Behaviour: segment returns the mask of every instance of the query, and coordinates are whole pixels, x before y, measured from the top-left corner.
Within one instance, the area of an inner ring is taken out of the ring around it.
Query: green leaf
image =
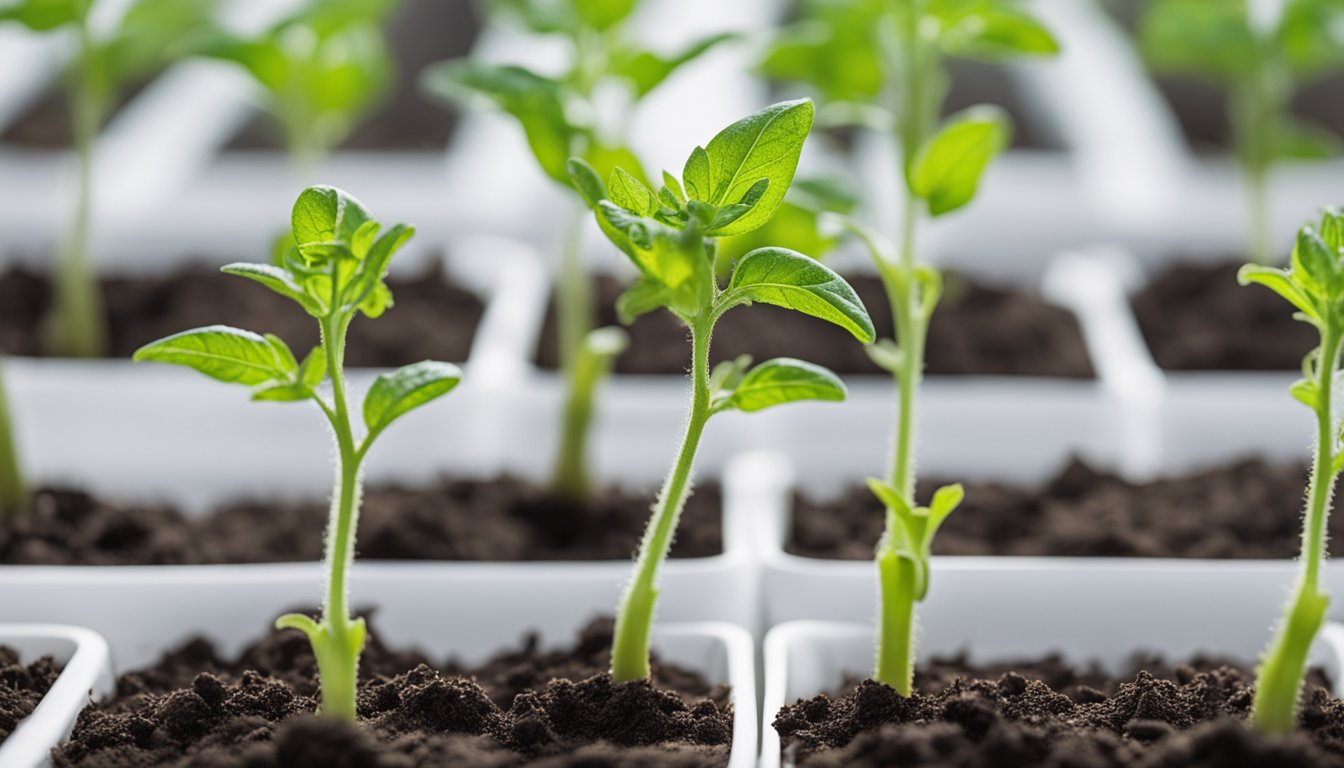
[[[1048,56],[1057,54],[1060,49],[1058,42],[1046,26],[1023,11],[1002,4],[986,2],[954,15],[944,29],[941,41],[942,48],[949,55],[995,61],[1021,56]]]
[[[768,180],[768,188],[751,210],[718,232],[720,236],[738,235],[760,227],[768,221],[782,202],[792,181],[803,146],[813,121],[814,107],[809,99],[774,104],[735,123],[717,134],[704,149],[705,160],[699,161],[694,153],[684,174],[688,192],[692,198],[719,207],[737,203],[762,179]],[[692,162],[707,164],[707,169],[694,168],[696,180],[692,181]]]
[[[955,210],[969,203],[976,193],[982,176],[990,161],[1007,145],[1011,133],[1007,117],[998,107],[980,106],[971,108],[951,117],[934,137],[930,139],[920,151],[912,168],[910,182],[912,191],[927,202],[931,216],[935,217]]]
[[[819,91],[824,103],[851,101],[867,103],[875,101],[882,92],[886,67],[879,33],[885,26],[883,17],[891,4],[885,0],[869,0],[856,2],[814,2],[806,5],[807,19],[786,28],[771,45],[760,66],[763,75],[773,80],[810,83]]]
[[[1313,300],[1293,281],[1287,271],[1279,269],[1249,264],[1241,267],[1237,274],[1238,282],[1244,286],[1252,283],[1262,285],[1279,294],[1310,319],[1318,323],[1321,318]]]
[[[853,289],[839,275],[807,256],[786,249],[770,247],[754,250],[742,258],[733,273],[730,283],[721,300],[726,308],[736,303],[758,301],[791,309],[828,321],[846,329],[863,343],[871,343],[876,336],[869,314]]]
[[[721,33],[700,39],[673,56],[664,56],[647,51],[630,52],[616,57],[610,69],[614,75],[624,77],[631,82],[636,98],[642,98],[659,86],[678,69],[698,58],[722,43],[740,38],[737,33]]]
[[[306,293],[293,274],[286,269],[266,264],[244,263],[239,262],[226,265],[220,269],[224,273],[239,276],[261,283],[282,296],[286,296],[302,306],[309,315],[320,318],[326,315],[326,307],[322,302]]]
[[[809,400],[844,401],[848,392],[840,378],[826,368],[804,361],[787,358],[776,358],[762,363],[749,370],[720,407],[752,412],[786,403]]]
[[[667,306],[671,297],[669,290],[660,282],[647,276],[641,275],[617,299],[616,308],[618,317],[623,324],[632,324],[637,317]]]
[[[1150,66],[1158,72],[1191,74],[1202,77],[1219,84],[1224,84],[1249,73],[1261,58],[1255,33],[1251,28],[1244,2],[1222,2],[1207,0],[1155,0],[1150,3],[1141,20],[1139,34],[1143,53]]]
[[[356,240],[356,235],[368,224],[376,224],[370,212],[355,198],[342,190],[328,186],[313,186],[304,190],[294,204],[291,219],[294,240],[301,253],[308,255],[313,245],[340,244],[350,247]]]
[[[602,200],[607,199],[607,193],[606,188],[597,172],[587,162],[580,158],[572,157],[567,162],[566,169],[572,184],[590,208],[595,206]]]
[[[892,339],[880,339],[875,343],[865,347],[866,352],[871,360],[879,367],[892,374],[899,374],[903,365],[903,355],[898,345]]]
[[[1311,409],[1315,410],[1318,405],[1318,388],[1314,381],[1306,379],[1299,379],[1292,384],[1290,388],[1290,393],[1294,399]]]
[[[311,389],[315,388],[326,378],[328,361],[325,348],[319,345],[314,347],[300,365],[296,377],[299,382]]]
[[[399,417],[449,392],[460,382],[461,372],[455,365],[435,361],[421,361],[378,376],[366,395],[363,406],[364,419],[370,435],[378,434]]]
[[[573,0],[573,5],[579,19],[588,26],[600,31],[609,29],[627,18],[637,5],[638,0]]]
[[[707,201],[711,195],[710,164],[706,150],[702,147],[697,146],[692,152],[683,168],[683,179],[685,186],[685,195],[692,199]]]
[[[1322,214],[1322,220],[1319,234],[1322,239],[1335,254],[1344,254],[1344,215],[1339,208],[1326,208]]]
[[[0,22],[15,21],[35,31],[42,32],[49,31],[75,22],[87,14],[88,0],[20,0],[0,8]]]
[[[929,525],[925,535],[925,545],[930,546],[940,524],[964,501],[965,493],[963,487],[959,483],[937,488],[928,507]]]
[[[620,206],[641,216],[650,216],[660,207],[655,193],[636,178],[622,168],[618,167],[612,170],[608,183],[611,201]]]
[[[570,184],[566,162],[574,153],[575,138],[582,133],[566,119],[561,84],[520,67],[509,65],[492,65],[467,61],[449,61],[430,66],[421,75],[422,86],[430,95],[452,103],[473,103],[485,100],[514,117],[522,127],[535,158],[545,173],[565,185]]]
[[[1339,251],[1333,252],[1311,227],[1303,227],[1299,230],[1291,258],[1293,279],[1305,287],[1331,295],[1339,269]]]
[[[251,332],[220,325],[181,332],[149,344],[135,351],[133,359],[138,362],[148,361],[170,363],[189,367],[220,381],[251,386],[290,381],[298,370],[286,346],[283,353],[278,350],[284,343]]]

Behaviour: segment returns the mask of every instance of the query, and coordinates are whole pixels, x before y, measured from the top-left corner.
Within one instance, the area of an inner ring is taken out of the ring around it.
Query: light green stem
[[[27,491],[15,440],[14,425],[11,420],[2,362],[0,360],[0,516],[7,520],[13,520],[26,509],[28,501]]]
[[[325,563],[328,571],[327,594],[321,621],[322,641],[314,640],[321,684],[322,714],[353,720],[355,716],[356,687],[359,656],[363,645],[364,635],[362,622],[351,621],[348,605],[347,572],[353,561],[361,491],[360,473],[363,451],[356,447],[351,425],[343,369],[346,333],[350,320],[348,315],[334,315],[323,322],[323,335],[328,351],[328,369],[333,391],[332,422],[339,458],[336,474],[336,483],[326,535]]]
[[[93,45],[86,21],[78,24],[81,50],[77,71],[72,88],[72,120],[73,138],[78,160],[78,183],[72,224],[58,254],[54,285],[54,309],[49,328],[52,351],[57,355],[73,357],[96,357],[104,352],[106,344],[100,294],[88,262],[89,234],[91,215],[94,157],[94,145],[103,109],[103,94],[97,83],[102,75],[91,60],[90,51]]]
[[[660,565],[666,559],[688,491],[695,457],[704,428],[710,416],[710,398],[708,357],[712,320],[701,318],[691,325],[693,391],[686,431],[674,465],[660,494],[637,556],[634,574],[623,596],[617,615],[612,655],[612,675],[615,683],[644,679],[650,676],[649,651],[653,612],[658,595],[657,578]]]
[[[1341,336],[1338,329],[1328,327],[1323,333],[1317,372],[1317,423],[1316,454],[1309,483],[1307,510],[1301,545],[1301,573],[1293,595],[1272,641],[1262,658],[1253,702],[1252,719],[1257,728],[1269,733],[1287,735],[1293,731],[1296,723],[1296,712],[1310,648],[1323,623],[1329,600],[1328,594],[1320,588],[1320,570],[1325,558],[1326,529],[1334,483],[1335,441],[1332,393]]]
[[[923,373],[927,322],[921,307],[921,288],[916,276],[915,244],[921,204],[908,182],[915,157],[932,131],[939,101],[936,53],[929,51],[919,35],[917,10],[908,10],[901,33],[903,45],[895,64],[902,86],[898,137],[902,158],[902,178],[907,181],[898,264],[878,264],[891,309],[901,358],[895,381],[898,388],[898,410],[892,463],[888,481],[912,509],[915,505],[916,404]],[[916,564],[897,551],[896,515],[888,509],[886,529],[877,557],[880,591],[875,679],[908,696],[913,691],[916,621]]]
[[[578,208],[567,229],[556,284],[556,304],[559,359],[566,386],[562,427],[555,457],[550,490],[558,496],[576,502],[587,500],[591,487],[587,457],[587,443],[592,419],[594,392],[607,371],[607,361],[586,348],[585,340],[594,325],[590,283],[581,260],[582,227],[587,215],[587,208]]]
[[[1248,208],[1250,256],[1255,263],[1266,266],[1274,261],[1271,239],[1268,188],[1271,169],[1276,157],[1276,143],[1287,105],[1287,98],[1275,51],[1265,50],[1257,57],[1251,72],[1231,89],[1229,96],[1230,119],[1234,141],[1245,179]]]

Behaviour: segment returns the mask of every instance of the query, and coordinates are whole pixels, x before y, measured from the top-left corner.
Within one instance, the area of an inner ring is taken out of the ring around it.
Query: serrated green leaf
[[[299,304],[310,316],[321,317],[326,314],[326,307],[324,303],[306,293],[293,274],[286,269],[266,264],[242,263],[232,263],[221,268],[221,272],[246,278],[262,284],[279,294],[287,297]]]
[[[575,151],[575,139],[581,132],[567,120],[560,83],[520,67],[509,65],[492,65],[467,61],[451,61],[432,65],[422,72],[421,81],[424,88],[431,96],[453,103],[473,102],[485,99],[516,119],[522,127],[536,160],[545,173],[565,185],[570,184],[566,163]]]
[[[926,201],[931,215],[935,217],[955,210],[969,203],[976,193],[982,176],[990,161],[1007,145],[1010,134],[1008,119],[1001,109],[980,105],[952,116],[920,151],[911,170],[911,190]]]
[[[710,163],[705,148],[697,146],[688,158],[683,170],[683,181],[685,185],[685,195],[690,199],[706,201],[712,194],[710,175]]]
[[[1238,272],[1238,282],[1244,286],[1252,283],[1262,285],[1279,294],[1310,319],[1320,322],[1320,315],[1313,301],[1291,278],[1287,271],[1258,265],[1244,265]]]
[[[342,190],[328,186],[313,186],[304,190],[294,204],[291,219],[293,238],[301,252],[310,247],[319,247],[325,244],[340,244],[349,247],[356,239],[356,233],[374,219],[369,211],[355,198]]]
[[[449,392],[460,382],[461,372],[455,365],[434,361],[421,361],[378,376],[366,395],[363,406],[364,420],[370,435],[377,435],[399,417]]]
[[[626,52],[616,57],[611,68],[612,74],[629,79],[636,98],[644,97],[664,82],[677,70],[725,42],[737,39],[741,36],[734,33],[720,33],[697,40],[676,54],[665,56],[648,51]]]
[[[687,199],[686,194],[675,176],[665,170],[662,173],[664,187],[673,197],[677,201],[678,205],[671,207],[680,207],[685,205]]]
[[[833,323],[847,330],[863,343],[871,343],[876,335],[867,310],[850,285],[836,273],[804,255],[786,249],[773,247],[758,249],[749,253],[738,263],[724,296],[725,304],[756,301],[792,309]]]
[[[1311,227],[1304,227],[1299,230],[1291,258],[1294,281],[1319,291],[1328,292],[1339,269],[1339,252],[1332,253],[1329,247]]]
[[[685,176],[688,194],[693,198],[717,207],[723,207],[737,203],[762,179],[768,180],[768,186],[751,210],[719,231],[720,236],[739,235],[762,226],[772,217],[784,198],[792,181],[804,143],[813,122],[814,106],[809,99],[775,104],[734,123],[717,134],[704,149],[707,174],[697,167],[696,180],[692,183],[690,161]]]
[[[290,382],[297,369],[290,354],[286,357],[278,353],[275,343],[258,334],[221,325],[216,325],[181,332],[141,347],[132,358],[138,362],[165,362],[189,367],[219,381],[254,386],[277,382]]]
[[[628,325],[633,323],[635,319],[644,314],[665,307],[670,300],[670,291],[658,281],[646,276],[641,275],[617,299],[616,308],[618,317],[622,323]]]
[[[616,167],[612,172],[607,184],[612,202],[641,216],[651,216],[659,207],[656,195],[638,179],[622,168]]]
[[[572,184],[590,208],[595,206],[602,200],[607,199],[607,193],[606,188],[597,172],[587,162],[580,158],[572,157],[567,162],[566,169]]]
[[[778,405],[800,401],[844,401],[848,392],[840,378],[826,368],[804,361],[787,358],[775,358],[759,364],[748,371],[726,399],[721,408],[750,412],[758,411]]]

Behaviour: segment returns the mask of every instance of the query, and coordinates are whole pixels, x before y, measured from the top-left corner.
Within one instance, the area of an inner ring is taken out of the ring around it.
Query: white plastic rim
[[[330,486],[330,436],[319,412],[309,404],[262,404],[250,402],[245,392],[181,368],[120,360],[12,359],[6,360],[5,373],[15,419],[20,454],[33,483],[69,483],[116,499],[175,502],[191,513],[238,496],[324,497]],[[536,271],[530,250],[514,242],[490,238],[458,239],[444,261],[446,274],[478,296],[484,306],[461,383],[454,392],[393,427],[370,455],[368,471],[371,480],[429,481],[446,470],[482,474],[495,471],[505,445],[494,390],[506,376],[525,335],[517,319]],[[363,392],[381,370],[352,369],[349,374],[351,389]],[[164,267],[160,264],[143,264],[146,272]]]
[[[1155,595],[1180,606],[1207,602],[1252,618],[1261,626],[1277,614],[1297,576],[1298,566],[1293,560],[1236,560],[995,556],[934,556],[929,597],[923,606],[930,624],[955,627],[971,639],[991,630],[999,637],[1008,639],[1034,622],[1049,622],[1058,611],[1085,611],[1100,594],[1117,612],[1141,616]],[[798,556],[783,549],[792,520],[793,466],[777,454],[762,452],[740,457],[734,468],[753,476],[753,519],[758,525],[753,540],[757,543],[766,628],[788,621],[811,619],[847,622],[873,621],[877,605],[877,574],[872,560],[835,560]],[[1326,590],[1344,590],[1344,563],[1329,562],[1323,570]],[[802,484],[803,491],[825,488],[818,498],[839,491],[839,481],[862,482],[862,476],[832,476],[830,485]],[[1217,610],[1204,620],[1211,636],[1238,628],[1235,620],[1222,627]],[[1011,625],[981,621],[980,615],[995,615],[1010,610],[1018,617]],[[1338,607],[1329,615],[1339,619],[1344,613]],[[874,515],[881,511],[874,501]]]
[[[7,739],[0,743],[0,764],[8,768],[41,768],[48,765],[49,751],[68,736],[79,713],[90,701],[112,693],[115,687],[108,644],[100,635],[85,628],[56,624],[0,624],[0,644],[10,646],[19,652],[21,662],[26,664],[42,656],[52,656],[63,668],[56,681],[33,712],[19,724]]]
[[[1263,625],[1246,624],[1243,631],[1227,636],[1215,631],[1191,635],[1187,621],[1175,634],[1165,632],[1167,620],[1179,610],[1175,603],[1163,600],[1161,615],[1149,623],[1117,612],[1104,621],[1102,616],[1072,616],[1036,633],[1033,645],[999,644],[991,633],[972,641],[932,631],[921,637],[921,656],[969,651],[972,662],[1008,661],[1035,658],[1058,651],[1071,663],[1101,662],[1106,668],[1119,673],[1134,653],[1156,653],[1174,661],[1203,652],[1250,661],[1255,659],[1270,636]],[[764,642],[764,684],[761,768],[781,767],[781,740],[771,724],[783,705],[837,689],[846,673],[863,674],[873,665],[873,630],[871,625],[798,620],[771,629]],[[1323,629],[1313,649],[1311,663],[1322,666],[1333,682],[1336,697],[1344,691],[1340,673],[1344,670],[1344,627],[1330,622]],[[1109,606],[1098,604],[1091,614],[1104,614]],[[994,624],[995,618],[986,616],[986,623]]]

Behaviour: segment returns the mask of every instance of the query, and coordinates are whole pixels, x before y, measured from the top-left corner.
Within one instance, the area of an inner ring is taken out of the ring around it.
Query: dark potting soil
[[[368,118],[361,122],[341,145],[343,149],[370,150],[419,150],[442,151],[448,144],[458,120],[457,109],[429,101],[419,86],[420,72],[434,62],[463,57],[469,53],[481,28],[477,3],[436,0],[402,0],[388,24],[387,33],[394,62],[395,74],[384,101]],[[229,149],[279,150],[284,148],[283,135],[272,116],[259,114],[230,142]]]
[[[1071,313],[1031,295],[951,277],[930,328],[927,349],[927,373],[954,375],[1027,375],[1072,378],[1093,378],[1093,369],[1077,322]],[[730,312],[716,325],[711,352],[711,363],[749,354],[759,361],[784,355],[820,364],[840,374],[881,374],[862,347],[847,331],[820,320],[774,306],[757,304]],[[627,329],[631,336],[630,348],[617,359],[616,371],[628,374],[676,374],[688,369],[690,352],[685,328],[667,312],[657,312],[642,316]],[[867,307],[880,339],[893,335],[891,315],[880,279],[864,276],[847,278]],[[605,275],[597,279],[598,325],[619,325],[614,307],[624,285]],[[539,366],[554,369],[558,359],[553,305],[548,311],[536,358]]]
[[[357,542],[358,556],[365,560],[528,561],[618,560],[634,555],[654,496],[603,488],[588,507],[580,508],[554,500],[533,485],[507,478],[488,481],[443,480],[427,488],[373,487],[364,496]],[[194,521],[165,505],[118,505],[71,490],[39,490],[30,513],[0,529],[0,564],[65,565],[200,564],[319,561],[323,542],[313,532],[323,530],[327,515],[326,502],[294,503],[256,502],[232,504]],[[698,486],[686,505],[672,553],[673,557],[703,557],[722,553],[721,494],[716,484]]]
[[[1171,370],[1297,370],[1305,354],[1317,343],[1310,325],[1294,320],[1284,299],[1260,286],[1240,286],[1235,277],[1241,261],[1209,263],[1176,263],[1155,275],[1148,285],[1131,299],[1137,321],[1158,366]]]
[[[207,641],[192,641],[150,669],[121,676],[115,700],[85,709],[69,741],[53,753],[57,768],[125,768],[129,766],[239,768],[436,768],[453,765],[499,768],[527,765],[539,768],[642,766],[653,768],[685,768],[727,765],[733,718],[727,686],[712,686],[696,673],[654,662],[654,682],[614,684],[608,674],[611,621],[590,624],[572,648],[543,652],[534,638],[476,668],[434,664],[417,652],[388,650],[373,635],[361,659],[357,726],[312,717],[319,685],[308,639],[294,630],[271,633],[234,660],[221,660]]]
[[[1040,487],[1022,487],[993,483],[965,483],[966,500],[944,523],[934,541],[934,552],[948,555],[1078,556],[1093,557],[1264,558],[1283,560],[1298,554],[1301,525],[1301,507],[1307,472],[1303,465],[1271,465],[1259,460],[1247,460],[1194,473],[1135,484],[1075,459]],[[822,503],[801,499],[795,501],[792,527],[786,550],[797,555],[833,559],[871,559],[884,523],[880,505],[866,488],[853,487],[838,499]],[[1344,519],[1331,520],[1330,554],[1344,556]],[[943,481],[931,479],[918,483],[917,498],[926,501]]]
[[[0,742],[4,741],[24,718],[31,714],[59,676],[60,668],[50,656],[44,656],[28,664],[23,664],[17,651],[6,646],[0,646]]]
[[[1243,668],[1218,660],[1200,659],[1173,668],[1157,660],[1136,660],[1133,672],[1117,679],[1095,668],[1075,670],[1055,656],[1039,662],[981,667],[954,658],[916,676],[916,693],[907,700],[888,687],[868,680],[833,698],[823,695],[782,708],[774,722],[787,754],[810,768],[875,768],[895,765],[926,768],[1308,768],[1344,766],[1344,703],[1330,696],[1318,674],[1307,686],[1297,734],[1285,739],[1262,736],[1245,724],[1252,700],[1253,676]]]
[[[317,324],[296,303],[248,280],[223,275],[213,266],[193,265],[164,276],[111,277],[101,280],[112,357],[127,358],[144,344],[183,330],[219,323],[274,334],[286,340],[299,356],[318,343]],[[396,304],[376,322],[356,322],[351,325],[347,358],[349,366],[394,367],[424,359],[461,362],[467,359],[484,307],[477,295],[449,281],[437,259],[433,266],[414,276],[393,275],[387,280]],[[0,273],[0,352],[21,355],[44,355],[43,327],[51,304],[51,290],[46,277],[20,266]]]

